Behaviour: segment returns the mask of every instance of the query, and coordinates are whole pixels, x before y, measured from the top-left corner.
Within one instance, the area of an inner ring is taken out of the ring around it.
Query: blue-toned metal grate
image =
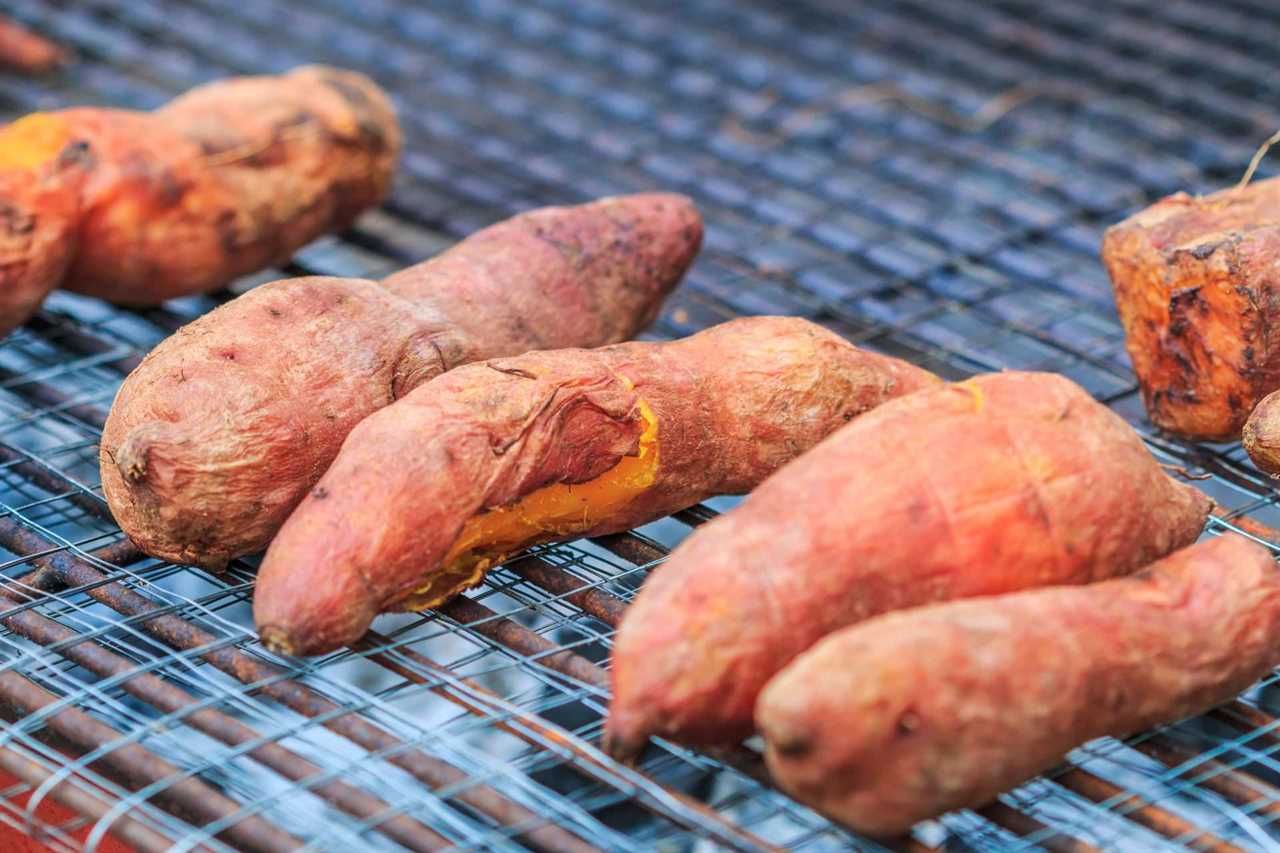
[[[0,120],[38,109],[85,103],[150,108],[193,85],[230,74],[270,72],[317,60],[366,70],[394,93],[407,131],[407,150],[393,198],[349,233],[308,246],[290,265],[237,284],[237,289],[299,273],[377,276],[428,256],[473,230],[527,208],[660,187],[694,196],[708,223],[706,249],[653,332],[673,337],[743,313],[795,313],[951,377],[1000,368],[1061,370],[1142,429],[1160,459],[1212,477],[1200,485],[1243,523],[1280,524],[1273,489],[1235,446],[1183,445],[1155,435],[1144,421],[1097,248],[1105,225],[1173,190],[1208,191],[1236,181],[1256,146],[1280,125],[1280,9],[1258,2],[961,0],[753,1],[491,0],[415,3],[386,0],[185,0],[4,0],[1,11],[75,48],[80,61],[52,81],[0,74]],[[0,570],[8,580],[0,610],[0,696],[25,690],[22,708],[1,703],[0,768],[23,781],[0,793],[0,820],[41,834],[54,849],[77,849],[114,826],[142,849],[303,842],[322,850],[435,846],[502,850],[583,842],[603,849],[872,848],[756,780],[750,752],[708,756],[664,745],[633,771],[597,754],[613,608],[631,598],[648,570],[705,515],[689,512],[612,541],[541,549],[440,614],[380,619],[374,643],[310,662],[274,659],[256,645],[249,612],[252,560],[219,577],[142,558],[123,541],[99,493],[95,448],[102,417],[123,375],[164,335],[232,294],[222,293],[134,313],[58,293],[32,323],[0,343]],[[1094,742],[990,808],[919,827],[908,845],[968,848],[1271,848],[1280,844],[1280,702],[1269,680],[1223,711],[1129,740]],[[31,824],[23,798],[66,797],[69,785],[81,794],[75,821]],[[168,763],[140,776],[131,744]]]

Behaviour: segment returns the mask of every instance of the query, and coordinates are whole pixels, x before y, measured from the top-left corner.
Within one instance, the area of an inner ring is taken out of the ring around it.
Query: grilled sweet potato
[[[128,305],[154,304],[173,297],[215,289],[244,274],[285,260],[300,246],[322,233],[346,227],[359,212],[381,200],[388,188],[400,145],[400,133],[389,101],[369,79],[354,73],[323,67],[304,67],[283,76],[233,79],[202,86],[150,113],[84,107],[29,115],[0,130],[0,330],[1,335],[23,322],[50,290],[59,286]]]
[[[100,441],[103,488],[118,523],[144,551],[166,559],[217,568],[236,556],[261,550],[331,462],[349,431],[362,419],[440,373],[464,363],[541,348],[605,344],[629,338],[652,321],[665,294],[678,282],[701,244],[701,221],[691,203],[681,195],[643,194],[527,213],[480,231],[439,256],[377,282],[350,279],[300,278],[264,285],[198,319],[158,346],[122,385]]]
[[[771,676],[826,633],[883,612],[946,599],[988,595],[1042,585],[1083,583],[1129,572],[1195,539],[1209,510],[1207,497],[1167,477],[1129,426],[1068,379],[1053,374],[1007,373],[987,375],[893,400],[844,428],[763,483],[739,507],[696,530],[648,580],[622,621],[612,652],[613,701],[606,727],[607,747],[621,759],[635,755],[653,733],[692,743],[726,743],[749,736],[757,693]]]
[[[1151,422],[1168,432],[1191,439],[1235,440],[1253,407],[1265,395],[1280,388],[1280,290],[1273,272],[1280,255],[1280,179],[1272,179],[1202,197],[1179,193],[1162,200],[1108,230],[1101,251],[1110,274],[1130,356]]]
[[[1244,425],[1241,436],[1243,446],[1251,459],[1259,469],[1274,476],[1280,476],[1280,392],[1273,392],[1262,399],[1256,406]]]
[[[8,67],[27,74],[43,74],[53,70],[64,62],[67,54],[61,47],[22,26],[8,17],[0,15],[0,66]]]
[[[1186,548],[1131,576],[1092,585],[1026,591],[978,601],[952,602],[888,614],[830,635],[774,677],[760,696],[755,715],[768,744],[767,761],[776,781],[792,795],[832,818],[868,835],[903,833],[916,822],[958,808],[976,806],[1056,763],[1071,748],[1101,735],[1121,736],[1196,714],[1232,698],[1280,662],[1280,573],[1266,548],[1230,534]]]
[[[265,645],[294,655],[320,653],[357,639],[380,610],[428,608],[479,582],[488,568],[533,543],[633,528],[716,494],[742,493],[852,417],[888,399],[938,382],[932,375],[895,359],[861,351],[832,333],[799,318],[763,317],[731,321],[677,342],[627,344],[596,350],[537,352],[460,368],[433,381],[355,427],[332,466],[283,527],[260,568],[253,612]]]

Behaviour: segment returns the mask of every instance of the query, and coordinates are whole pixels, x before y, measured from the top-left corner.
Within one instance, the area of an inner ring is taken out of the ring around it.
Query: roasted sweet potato
[[[1243,427],[1241,438],[1243,446],[1251,459],[1260,470],[1272,475],[1280,475],[1280,392],[1275,392],[1263,398],[1256,406]]]
[[[1235,440],[1252,409],[1263,396],[1280,388],[1280,290],[1273,272],[1280,255],[1280,179],[1272,179],[1202,197],[1179,193],[1162,200],[1107,230],[1101,252],[1110,275],[1129,353],[1151,422],[1168,432],[1191,439]]]
[[[827,330],[799,318],[765,317],[731,321],[677,342],[625,344],[604,349],[539,352],[459,368],[433,381],[355,427],[332,466],[279,532],[260,569],[253,612],[262,640],[270,649],[293,654],[319,654],[360,638],[378,611],[428,608],[479,582],[488,568],[533,543],[613,532],[637,526],[715,495],[742,493],[846,421],[887,399],[938,382],[931,374],[895,359],[859,350]]]
[[[776,676],[760,696],[755,715],[767,743],[767,761],[776,781],[795,797],[836,820],[870,836],[903,833],[916,822],[958,808],[977,806],[1056,763],[1069,750],[1100,735],[1122,736],[1202,712],[1237,695],[1280,661],[1280,573],[1266,548],[1230,534],[1186,548],[1131,576],[1092,585],[1027,591],[976,601],[949,602],[885,615],[829,635]]]
[[[389,100],[369,79],[355,73],[317,66],[301,68],[283,76],[233,79],[202,86],[150,113],[84,107],[29,115],[0,130],[0,320],[0,335],[22,323],[50,290],[59,286],[128,305],[154,304],[173,297],[215,289],[248,272],[285,261],[296,249],[320,234],[347,226],[359,212],[381,200],[387,191],[400,146],[399,129]]]
[[[1049,584],[1078,584],[1127,573],[1195,539],[1210,508],[1206,497],[1166,476],[1128,425],[1065,377],[1049,374],[1011,372],[987,375],[893,400],[842,429],[762,484],[738,507],[696,530],[647,581],[621,623],[612,654],[613,701],[606,727],[607,747],[619,758],[630,758],[655,734],[697,744],[733,742],[751,734],[753,704],[766,681],[794,657],[833,630],[883,612],[945,599],[987,595]]]
[[[464,363],[541,348],[605,344],[629,338],[653,320],[666,293],[679,281],[701,243],[701,220],[690,202],[683,197],[657,193],[618,197],[580,206],[537,210],[484,229],[435,258],[377,282],[351,279],[299,278],[264,285],[198,319],[158,346],[122,385],[100,441],[103,489],[120,527],[148,554],[216,569],[233,557],[261,550],[332,461],[348,432],[362,419],[440,373]]]
[[[65,61],[67,53],[62,48],[41,36],[27,29],[6,16],[0,15],[0,66],[8,67],[27,74],[43,74],[55,69]]]

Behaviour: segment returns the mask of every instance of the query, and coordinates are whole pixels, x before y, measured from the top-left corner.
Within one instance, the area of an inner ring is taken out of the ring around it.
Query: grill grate
[[[654,331],[674,337],[741,313],[795,313],[951,377],[1000,368],[1059,370],[1135,422],[1161,460],[1213,476],[1201,484],[1228,512],[1216,529],[1280,523],[1273,491],[1234,445],[1182,445],[1149,433],[1096,250],[1104,226],[1175,189],[1206,191],[1235,181],[1256,145],[1280,125],[1274,64],[1280,13],[1258,0],[1092,2],[868,0],[853,9],[835,0],[652,3],[490,0],[421,4],[376,0],[226,2],[222,0],[5,0],[5,12],[75,48],[82,60],[53,83],[0,75],[0,118],[80,102],[147,108],[207,79],[323,61],[368,70],[397,96],[409,144],[393,199],[349,233],[308,246],[290,266],[238,283],[236,290],[289,273],[381,276],[521,209],[655,187],[693,194],[708,220],[707,248]],[[232,294],[223,293],[131,313],[61,293],[0,347],[0,716],[0,769],[17,781],[0,793],[0,821],[39,835],[55,850],[93,846],[109,827],[140,850],[286,846],[300,840],[322,849],[582,847],[874,849],[768,788],[747,750],[709,756],[662,745],[636,771],[611,763],[596,751],[608,692],[603,669],[617,616],[655,562],[725,500],[617,537],[543,549],[494,573],[481,588],[433,615],[384,617],[366,645],[312,661],[278,660],[256,645],[249,614],[253,561],[219,577],[145,558],[122,539],[99,494],[95,447],[103,417],[121,377],[162,337]],[[918,828],[910,847],[951,841],[965,847],[1268,849],[1280,843],[1280,702],[1271,678],[1223,710],[1126,741],[1097,740],[991,807]],[[56,819],[34,809],[52,798],[72,809]]]

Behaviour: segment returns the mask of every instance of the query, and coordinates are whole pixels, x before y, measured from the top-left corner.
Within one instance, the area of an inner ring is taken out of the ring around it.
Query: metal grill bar
[[[88,670],[101,676],[118,678],[125,690],[166,713],[180,717],[189,725],[231,746],[258,744],[246,753],[290,780],[300,783],[323,774],[322,769],[293,752],[267,740],[251,728],[216,710],[200,707],[199,700],[156,676],[139,672],[132,662],[88,642],[77,642],[79,634],[27,609],[0,619],[12,631],[45,646],[60,646],[59,652]],[[419,823],[399,815],[389,814],[390,807],[384,802],[340,781],[327,781],[315,785],[310,789],[346,812],[366,820],[382,816],[373,824],[392,838],[413,850],[434,850],[450,846],[448,840]],[[20,602],[0,597],[0,608],[8,612]]]
[[[458,800],[496,818],[503,825],[537,827],[526,830],[526,840],[545,850],[590,850],[591,846],[553,826],[537,826],[543,822],[538,816],[481,786],[470,787],[464,773],[417,751],[411,751],[389,735],[297,683],[287,680],[283,671],[228,647],[218,648],[217,638],[173,616],[152,614],[159,608],[143,597],[109,580],[101,571],[84,560],[59,553],[47,562],[63,586],[84,588],[89,595],[122,614],[143,619],[138,626],[175,647],[186,650],[210,648],[200,655],[208,662],[304,716],[323,720],[322,724],[373,752],[386,753],[388,760],[402,767],[429,788],[463,788],[455,795]],[[0,543],[13,552],[39,553],[27,531],[7,529],[5,521],[0,518]],[[135,550],[120,563],[134,562],[146,556]]]
[[[172,848],[174,841],[131,816],[111,816],[112,806],[110,800],[90,792],[92,786],[86,779],[58,770],[52,770],[33,759],[27,757],[8,746],[0,748],[0,768],[26,783],[35,791],[47,791],[51,798],[81,814],[98,822],[134,848],[145,853],[161,853]],[[25,828],[36,832],[41,829],[29,822]]]

